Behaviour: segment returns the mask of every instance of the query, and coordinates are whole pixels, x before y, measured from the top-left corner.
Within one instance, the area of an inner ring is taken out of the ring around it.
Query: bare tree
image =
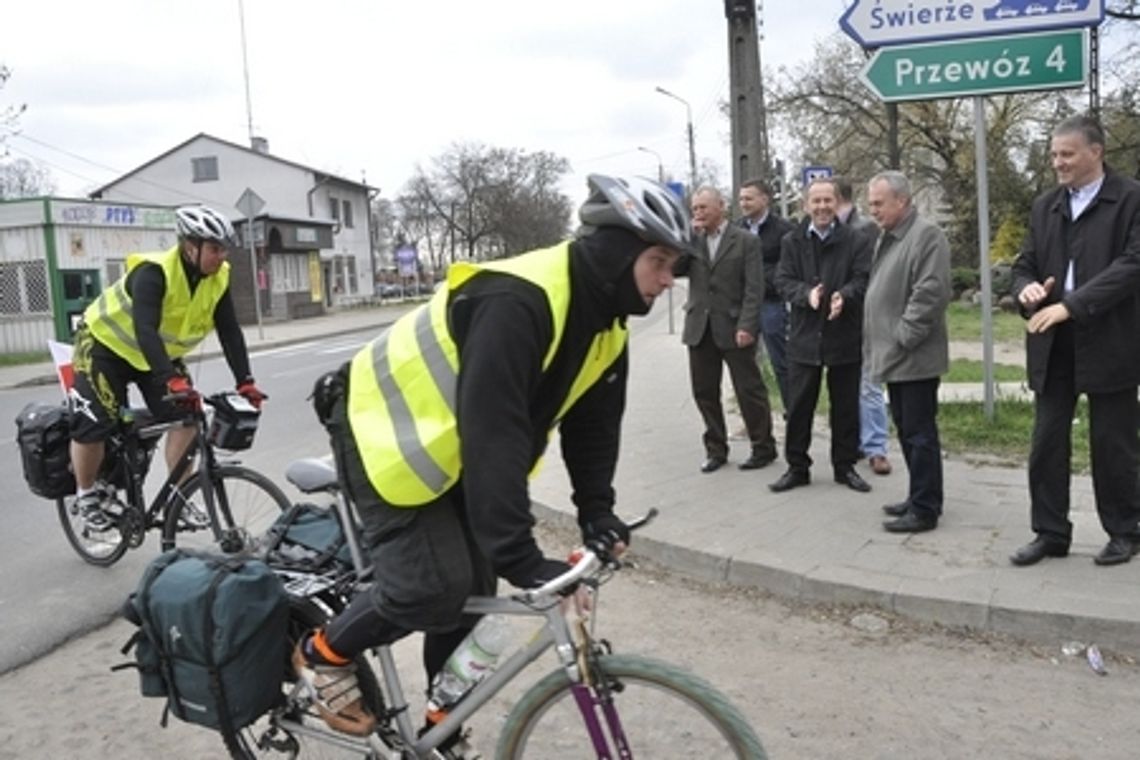
[[[5,199],[25,198],[49,195],[55,191],[55,184],[49,171],[27,159],[19,158],[11,161],[0,163],[0,200]]]
[[[778,124],[797,141],[804,164],[827,163],[846,176],[860,181],[892,165],[891,125],[886,107],[856,76],[866,59],[866,52],[839,34],[817,46],[815,60],[791,70],[782,67],[775,82],[768,89],[770,110]],[[974,137],[972,106],[967,98],[901,103],[897,108],[900,169],[909,175],[916,186],[938,200],[951,241],[956,265],[976,265],[978,252]],[[1008,215],[1027,215],[1034,184],[1025,182],[1042,155],[1033,148],[1044,124],[1051,119],[1053,95],[1033,94],[990,97],[986,102],[987,157],[993,202],[991,225],[993,229]]]
[[[8,136],[15,132],[17,122],[20,116],[26,109],[26,103],[17,105],[9,105],[0,107],[0,147],[2,147]],[[0,63],[0,89],[2,89],[11,75],[11,71],[4,65]]]
[[[434,264],[461,259],[478,260],[498,258],[557,241],[566,236],[571,202],[556,188],[569,169],[568,161],[547,152],[530,153],[517,149],[495,148],[476,143],[460,143],[432,160],[430,170],[419,166],[398,201],[404,226],[412,238],[423,241]]]

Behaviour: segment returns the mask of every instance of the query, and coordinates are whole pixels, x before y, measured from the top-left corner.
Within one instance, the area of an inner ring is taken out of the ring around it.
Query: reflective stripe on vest
[[[478,265],[462,263],[450,267],[446,288],[438,290],[428,303],[401,317],[384,333],[359,352],[351,362],[347,417],[370,482],[383,500],[398,507],[414,507],[429,503],[457,482],[462,469],[455,411],[459,353],[447,325],[447,306],[451,293],[477,273],[486,270],[506,273],[531,282],[544,291],[552,314],[552,339],[541,368],[547,371],[561,343],[570,302],[569,245],[565,243],[509,259]],[[555,425],[624,350],[627,332],[617,320],[610,329],[597,335],[555,419]]]
[[[230,267],[226,261],[216,274],[201,279],[192,295],[181,261],[178,245],[163,253],[133,253],[127,256],[127,270],[121,278],[103,292],[84,312],[84,321],[93,336],[137,369],[147,371],[150,367],[139,346],[134,328],[133,301],[126,288],[126,280],[130,273],[142,263],[153,263],[161,267],[166,284],[158,333],[170,358],[182,357],[196,347],[213,329],[213,312],[228,287]]]

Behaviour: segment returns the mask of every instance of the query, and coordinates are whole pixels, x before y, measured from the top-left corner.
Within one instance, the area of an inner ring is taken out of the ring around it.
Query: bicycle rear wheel
[[[545,677],[525,693],[506,720],[495,755],[496,760],[543,758],[574,760],[599,757],[579,706],[581,700],[595,716],[599,741],[608,743],[609,755],[642,759],[670,757],[762,759],[767,756],[748,722],[728,700],[704,680],[668,664],[638,656],[602,655],[596,659],[597,686],[575,692],[567,674],[561,669]],[[630,755],[618,755],[614,736],[624,736]]]
[[[367,740],[342,734],[329,728],[312,707],[297,699],[290,699],[296,679],[291,660],[284,663],[283,706],[250,725],[239,730],[236,736],[222,736],[233,760],[250,760],[294,758],[325,760],[371,757]],[[327,622],[329,615],[323,608],[306,599],[292,599],[289,624],[289,655],[305,633]],[[366,704],[375,715],[381,715],[384,710],[382,694],[377,678],[363,655],[356,658],[358,684]]]
[[[251,547],[290,504],[288,499],[278,486],[262,474],[240,465],[220,465],[213,470],[212,488],[219,523],[217,535],[211,526],[203,489],[204,479],[201,472],[196,473],[174,493],[164,516],[162,539],[164,551],[174,547],[205,548],[235,552]]]
[[[90,564],[103,567],[111,566],[124,555],[128,547],[127,539],[118,527],[119,523],[115,522],[105,530],[94,530],[89,527],[76,505],[75,495],[69,495],[56,500],[58,514],[64,533],[70,544],[83,560]]]

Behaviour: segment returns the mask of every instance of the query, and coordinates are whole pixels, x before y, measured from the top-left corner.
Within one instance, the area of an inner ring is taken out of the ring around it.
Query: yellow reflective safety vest
[[[201,279],[192,295],[181,260],[180,245],[162,253],[134,253],[127,255],[127,272],[86,308],[83,319],[88,329],[95,338],[137,369],[147,371],[151,369],[139,346],[134,327],[132,299],[126,288],[126,280],[131,271],[144,263],[155,263],[163,269],[166,286],[161,311],[159,333],[168,355],[173,359],[183,356],[199,344],[212,330],[214,310],[228,287],[230,270],[229,262],[224,262],[218,272]]]
[[[541,365],[547,371],[563,338],[570,300],[569,242],[503,260],[481,264],[459,263],[451,265],[445,288],[440,288],[427,303],[399,318],[388,330],[362,349],[351,361],[347,409],[348,420],[370,482],[384,502],[400,507],[419,507],[437,498],[457,482],[461,473],[460,442],[455,413],[459,364],[457,347],[448,328],[447,309],[449,295],[480,271],[504,272],[535,284],[545,292],[553,319],[553,338]],[[619,319],[609,329],[597,334],[554,420],[555,426],[586,391],[593,386],[623,352],[629,334]]]

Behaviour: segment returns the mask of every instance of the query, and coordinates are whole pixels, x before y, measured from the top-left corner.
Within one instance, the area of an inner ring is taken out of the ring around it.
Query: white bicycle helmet
[[[685,253],[690,253],[691,238],[689,214],[682,201],[669,189],[660,183],[643,177],[613,177],[591,173],[587,178],[590,195],[579,210],[579,219],[587,227],[615,226],[627,229],[646,242],[661,245]]]
[[[230,247],[235,241],[235,231],[229,220],[217,211],[205,206],[180,206],[175,212],[177,233],[180,237],[198,240],[211,240]]]

